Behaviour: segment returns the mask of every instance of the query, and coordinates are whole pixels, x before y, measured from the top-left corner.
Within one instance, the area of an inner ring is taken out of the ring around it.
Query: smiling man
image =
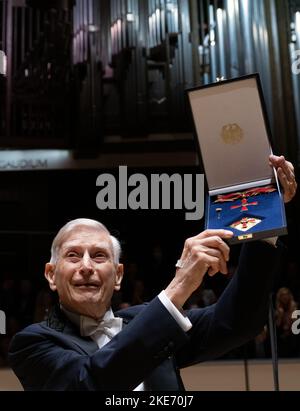
[[[79,219],[67,223],[58,233],[53,242],[51,250],[51,262],[46,264],[45,275],[49,283],[51,290],[58,292],[62,309],[68,310],[74,312],[96,319],[96,320],[102,317],[110,307],[111,300],[114,290],[119,290],[123,275],[123,265],[119,263],[120,247],[118,242],[101,223],[91,220],[83,219]]]
[[[194,309],[183,313],[182,308],[185,302],[201,284],[206,273],[212,277],[219,272],[226,274],[230,250],[225,240],[232,237],[232,232],[223,230],[208,230],[186,240],[172,280],[160,294],[149,303],[121,310],[115,313],[111,309],[111,300],[114,290],[120,290],[123,273],[123,265],[119,263],[120,251],[119,243],[100,222],[86,219],[77,219],[66,224],[58,233],[53,242],[50,263],[46,264],[45,275],[52,290],[58,293],[59,303],[44,322],[29,326],[15,336],[11,344],[9,357],[13,369],[26,390],[180,390],[184,389],[179,373],[180,369],[205,360],[211,360],[246,342],[260,333],[267,320],[269,296],[272,289],[274,272],[278,266],[281,252],[273,239],[245,244],[242,249],[237,271],[216,304],[202,309]],[[278,169],[278,175],[283,187],[285,203],[294,197],[297,186],[292,165],[282,157],[270,157],[270,163]]]

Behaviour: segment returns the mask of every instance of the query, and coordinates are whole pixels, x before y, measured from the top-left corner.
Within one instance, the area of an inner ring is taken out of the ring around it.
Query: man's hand
[[[295,178],[294,168],[291,162],[285,160],[285,156],[279,156],[271,155],[269,158],[270,166],[273,166],[277,171],[278,177],[283,188],[283,194],[284,202],[287,203],[291,201],[295,195],[297,190],[297,184]]]
[[[200,234],[186,240],[181,257],[181,268],[178,268],[174,278],[165,290],[166,294],[173,303],[178,308],[182,307],[185,302],[196,289],[201,285],[204,276],[208,270],[208,275],[212,276],[219,272],[227,275],[227,262],[229,259],[229,254],[230,250],[228,246],[222,239],[230,239],[233,235],[232,231],[222,230],[206,230]]]

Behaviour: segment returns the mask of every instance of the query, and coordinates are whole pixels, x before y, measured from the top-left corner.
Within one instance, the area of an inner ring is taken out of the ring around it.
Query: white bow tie
[[[89,317],[81,316],[80,321],[80,331],[82,336],[91,336],[97,333],[102,333],[106,335],[110,338],[113,338],[117,333],[121,331],[122,327],[122,318],[114,317],[112,311],[108,311],[105,315],[102,320],[98,321],[93,319]]]

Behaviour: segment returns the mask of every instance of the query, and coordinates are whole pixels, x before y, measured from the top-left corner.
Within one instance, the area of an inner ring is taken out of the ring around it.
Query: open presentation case
[[[258,73],[246,76],[198,87],[187,91],[194,122],[196,135],[205,172],[208,189],[208,194],[206,203],[205,226],[209,229],[225,229],[233,231],[234,237],[229,241],[231,244],[287,234],[285,211],[283,200],[279,186],[276,171],[270,167],[268,159],[272,151],[270,143],[270,132],[260,80]]]

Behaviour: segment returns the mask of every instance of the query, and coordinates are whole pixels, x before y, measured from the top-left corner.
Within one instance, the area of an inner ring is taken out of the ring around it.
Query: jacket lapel
[[[68,335],[76,346],[79,352],[90,355],[94,354],[98,349],[98,345],[89,337],[82,337],[79,332],[78,328],[65,316],[57,304],[50,313],[46,323],[47,326],[53,329],[58,332]]]

